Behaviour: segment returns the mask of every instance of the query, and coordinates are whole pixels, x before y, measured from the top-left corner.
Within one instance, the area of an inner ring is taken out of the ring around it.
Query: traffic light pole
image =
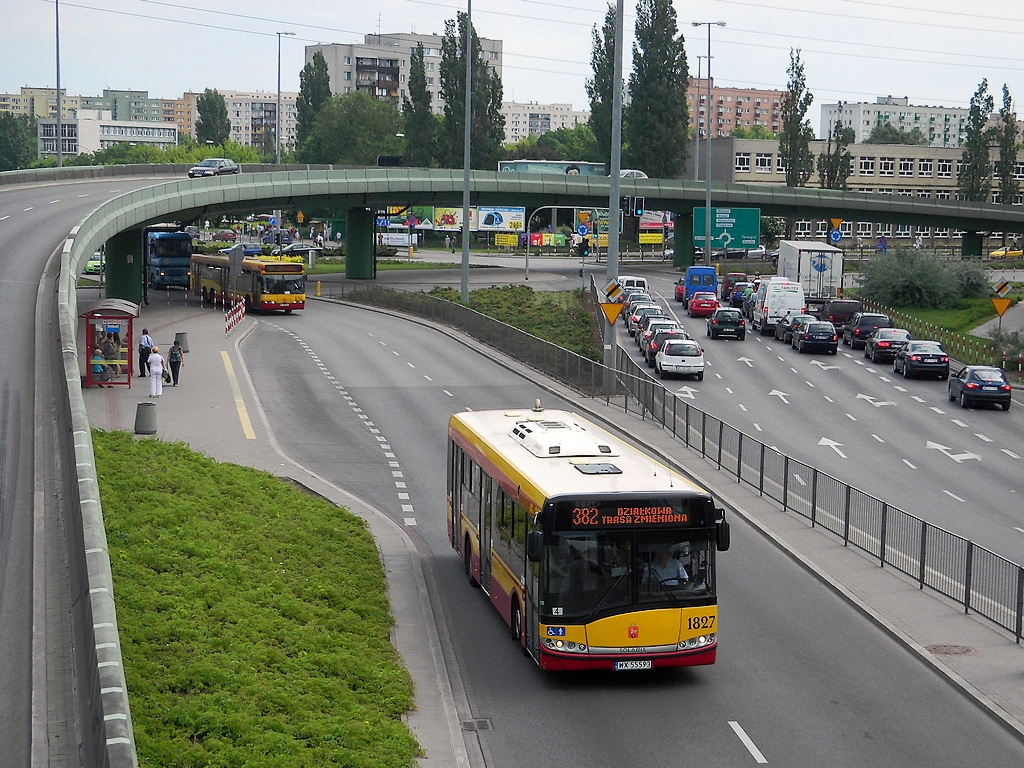
[[[619,227],[618,222],[620,198],[622,96],[623,87],[622,78],[624,0],[616,0],[612,105],[609,205],[609,222],[606,277],[609,281],[617,279],[618,275]],[[611,322],[605,325],[604,348],[604,384],[605,395],[615,395],[616,381],[614,374],[616,363],[616,345],[615,330]]]

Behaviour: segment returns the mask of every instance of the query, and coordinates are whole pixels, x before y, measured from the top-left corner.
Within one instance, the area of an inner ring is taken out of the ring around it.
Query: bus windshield
[[[712,543],[700,531],[640,530],[605,530],[599,531],[555,533],[549,536],[545,549],[540,601],[541,613],[561,621],[589,622],[599,617],[629,610],[702,604],[715,595],[713,560],[710,554]]]
[[[295,274],[263,274],[262,281],[261,293],[266,294],[304,294],[304,276]]]
[[[187,237],[181,238],[153,238],[150,245],[150,253],[152,257],[161,258],[178,258],[187,260],[191,258],[192,252],[192,243],[191,238]]]

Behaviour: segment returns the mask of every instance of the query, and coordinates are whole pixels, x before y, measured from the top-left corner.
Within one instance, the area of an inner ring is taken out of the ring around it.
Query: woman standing
[[[159,348],[153,345],[151,353],[147,361],[149,369],[149,374],[151,385],[151,392],[150,397],[162,397],[164,359],[159,353]]]
[[[168,359],[173,382],[172,386],[177,388],[180,369],[183,364],[183,350],[178,340],[175,340],[169,352]]]

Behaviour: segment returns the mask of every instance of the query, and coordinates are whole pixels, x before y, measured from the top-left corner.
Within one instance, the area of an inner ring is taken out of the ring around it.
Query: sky
[[[785,89],[790,48],[801,48],[808,88],[816,99],[807,116],[818,131],[822,103],[874,101],[878,95],[908,96],[912,105],[965,106],[984,77],[999,106],[1004,82],[1015,99],[1024,99],[1024,4],[1017,0],[766,0],[675,0],[679,31],[683,35],[692,76],[708,51],[707,27],[692,27],[692,22],[725,21],[711,30],[712,74],[717,85]],[[205,7],[196,0],[59,0],[61,84],[71,95],[100,95],[104,88],[145,90],[158,99],[206,89],[277,92],[277,31],[295,32],[281,43],[281,89],[296,92],[306,44],[361,42],[366,34],[398,32],[443,33],[445,21],[467,6],[450,0],[378,0],[374,2],[315,0],[218,0]],[[602,24],[608,4],[595,0],[476,0],[472,6],[474,26],[481,37],[503,40],[503,76],[505,100],[567,103],[586,111],[592,27]],[[3,18],[10,31],[0,49],[0,92],[17,93],[21,86],[55,86],[55,0],[3,0]],[[624,77],[628,79],[634,35],[635,0],[625,1]]]

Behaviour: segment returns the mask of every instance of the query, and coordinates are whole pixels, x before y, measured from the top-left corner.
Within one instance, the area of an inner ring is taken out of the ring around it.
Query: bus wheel
[[[285,314],[292,314],[293,310],[291,309],[286,309],[285,312]]]
[[[521,608],[517,598],[513,598],[510,621],[513,640],[517,643],[521,643],[522,633],[522,626],[523,622]]]
[[[479,583],[473,575],[472,564],[472,550],[469,537],[467,536],[464,543],[464,555],[465,569],[470,585],[475,588],[479,586]]]

